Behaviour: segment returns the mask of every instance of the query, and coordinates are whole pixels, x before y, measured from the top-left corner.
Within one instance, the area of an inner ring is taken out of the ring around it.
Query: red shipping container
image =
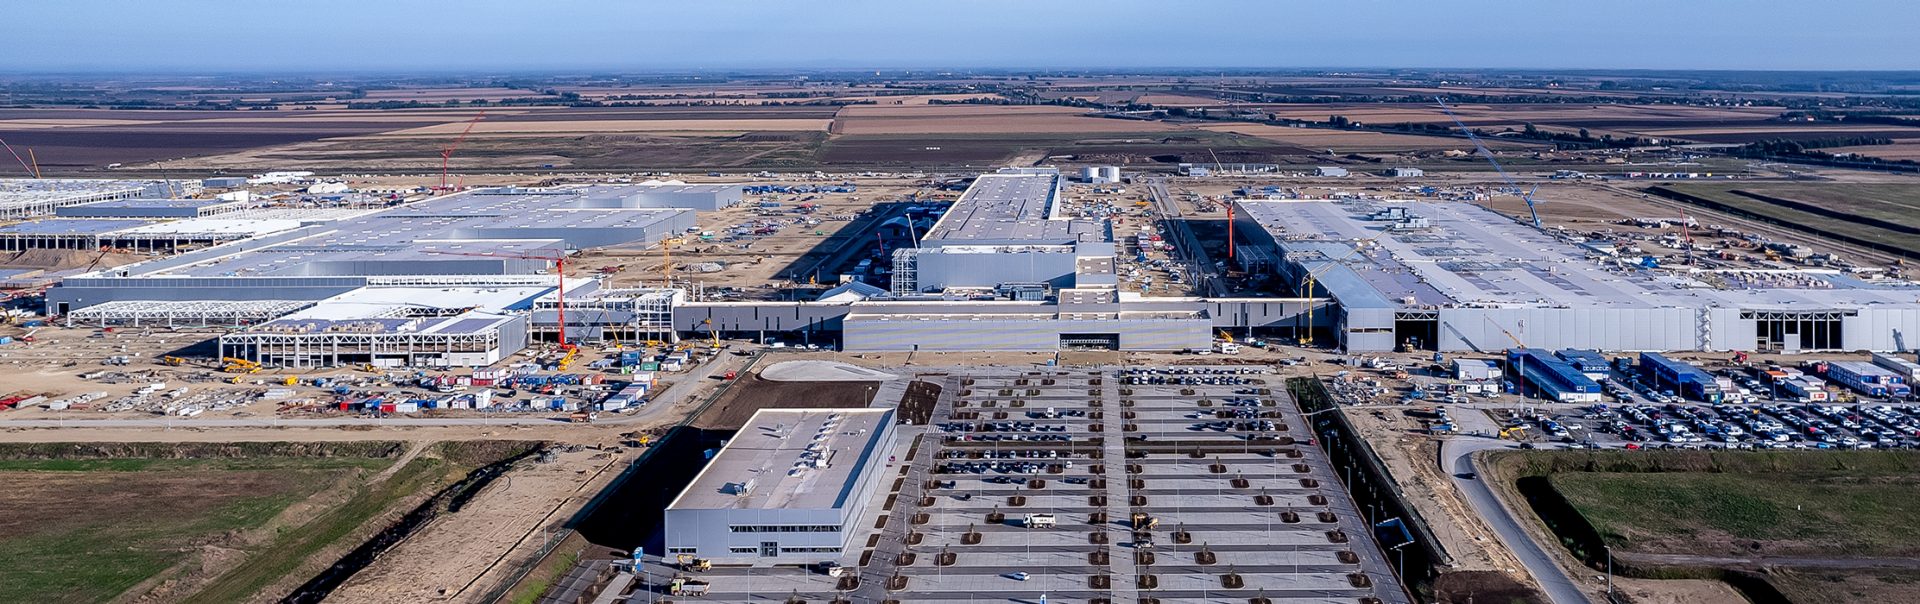
[[[379,411],[383,413],[391,413],[395,412],[396,408],[396,404],[392,403],[382,403],[379,407]]]

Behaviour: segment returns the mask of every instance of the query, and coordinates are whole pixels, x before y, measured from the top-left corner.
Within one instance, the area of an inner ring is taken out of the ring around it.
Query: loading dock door
[[[1060,347],[1064,349],[1087,350],[1120,350],[1118,333],[1107,333],[1105,334],[1060,334]]]

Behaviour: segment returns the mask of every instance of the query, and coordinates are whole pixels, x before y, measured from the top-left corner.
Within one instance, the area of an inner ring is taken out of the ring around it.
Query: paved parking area
[[[836,601],[1186,602],[1406,602],[1362,511],[1356,509],[1318,449],[1308,445],[1305,421],[1265,366],[1162,369],[977,370],[948,375],[932,424],[903,431],[899,449],[866,526],[875,527],[883,507],[888,518],[838,563],[858,567],[858,583],[792,567],[718,568],[699,574],[713,584],[703,602]]]

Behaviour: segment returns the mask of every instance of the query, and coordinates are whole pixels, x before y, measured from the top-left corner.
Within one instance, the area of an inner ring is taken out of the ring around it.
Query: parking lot
[[[943,394],[929,425],[903,428],[897,462],[884,469],[894,487],[876,496],[866,527],[877,527],[836,563],[857,569],[848,580],[794,567],[718,568],[700,574],[711,580],[710,601],[765,601],[771,598],[922,601],[1232,602],[1407,602],[1369,530],[1371,522],[1346,494],[1320,450],[1307,444],[1306,424],[1265,366],[1043,371],[976,370],[945,377]]]

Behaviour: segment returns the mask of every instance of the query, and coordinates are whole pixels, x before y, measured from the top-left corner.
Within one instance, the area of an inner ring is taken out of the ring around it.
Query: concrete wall
[[[62,304],[66,304],[69,311],[112,301],[277,300],[318,300],[348,292],[365,285],[365,279],[350,277],[261,277],[239,278],[213,277],[177,277],[145,279],[119,279],[97,278],[69,279],[60,286],[49,290],[47,296],[49,312],[57,312]]]
[[[1025,282],[1047,282],[1057,288],[1073,286],[1078,255],[1071,251],[1029,251],[1013,253],[955,253],[936,248],[927,248],[918,253],[917,284],[921,292],[936,292],[949,287],[993,287],[1004,283]]]
[[[1101,319],[1097,320],[1017,319],[911,318],[884,320],[857,317],[844,322],[843,349],[852,352],[920,351],[1052,351],[1060,349],[1061,334],[1117,334],[1121,350],[1168,351],[1210,348],[1213,338],[1211,322],[1203,319]]]

